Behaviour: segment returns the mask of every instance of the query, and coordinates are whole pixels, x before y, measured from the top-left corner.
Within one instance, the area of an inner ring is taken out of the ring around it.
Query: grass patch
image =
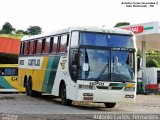
[[[22,34],[14,34],[16,35],[12,34],[0,34],[0,37],[4,37],[16,39],[20,39],[24,36],[26,35]]]

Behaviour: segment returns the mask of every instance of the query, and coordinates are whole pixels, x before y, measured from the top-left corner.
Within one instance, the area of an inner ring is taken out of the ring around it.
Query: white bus
[[[71,105],[72,101],[87,101],[91,102],[104,103],[106,107],[111,108],[115,106],[117,102],[134,102],[136,97],[136,51],[135,36],[130,32],[125,30],[115,29],[107,29],[103,27],[74,27],[54,32],[50,34],[26,37],[21,40],[21,48],[19,58],[19,85],[26,87],[26,94],[31,96],[35,96],[44,93],[48,93],[52,95],[61,97],[62,104],[67,105]]]

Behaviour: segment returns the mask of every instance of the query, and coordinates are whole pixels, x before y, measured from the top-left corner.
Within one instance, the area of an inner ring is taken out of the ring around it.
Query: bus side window
[[[24,51],[24,42],[21,42],[20,51],[20,55],[22,55]]]
[[[56,53],[58,49],[58,36],[56,36],[53,38],[52,36],[51,41],[51,52]]]
[[[27,44],[27,54],[29,54],[30,45],[30,41],[28,41]]]
[[[18,68],[11,68],[10,67],[11,71],[10,75],[13,76],[17,76],[18,74]]]
[[[67,50],[68,39],[68,35],[62,35],[60,41],[60,52],[66,52]]]
[[[36,43],[36,54],[40,54],[41,52],[42,44],[42,40],[37,40]]]
[[[45,42],[44,51],[46,53],[50,52],[49,51],[50,43],[50,38],[48,38],[50,37],[46,38]]]
[[[1,68],[0,71],[0,76],[17,76],[18,74],[18,68]]]
[[[3,68],[0,68],[0,76],[3,76],[4,74]]]
[[[71,40],[71,44],[70,42],[71,46],[72,48],[73,46],[73,48],[78,46],[79,42],[79,32],[78,31],[74,31],[73,33],[72,31]]]
[[[29,50],[28,48],[29,46],[29,42],[27,41],[25,42],[24,43],[24,49],[23,53],[24,55],[28,54]]]
[[[52,53],[53,43],[54,37],[52,37],[51,36],[50,41],[49,53]]]
[[[30,43],[29,54],[33,54],[34,52],[34,41],[30,41]]]
[[[41,53],[46,53],[45,50],[46,39],[42,39],[42,44]]]
[[[37,42],[37,40],[34,40],[34,49],[33,53],[36,54]]]
[[[18,76],[18,68],[15,68],[15,76]]]

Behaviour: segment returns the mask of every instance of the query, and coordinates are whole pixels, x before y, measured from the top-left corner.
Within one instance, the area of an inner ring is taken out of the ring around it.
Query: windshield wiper
[[[107,68],[108,68],[109,64],[108,63],[106,64],[105,65],[102,70],[98,76],[96,80],[100,80],[100,79],[104,73]]]

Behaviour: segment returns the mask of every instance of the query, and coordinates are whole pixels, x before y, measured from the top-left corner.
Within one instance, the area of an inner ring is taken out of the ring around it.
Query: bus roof
[[[9,68],[14,67],[18,67],[18,64],[0,64],[1,69],[2,68],[4,67],[7,68],[5,67]]]
[[[130,31],[120,29],[116,28],[112,28],[98,27],[84,26],[86,27],[72,27],[65,29],[60,30],[47,34],[42,34],[30,36],[24,36],[21,41],[23,41],[28,40],[41,38],[45,37],[49,36],[47,37],[60,34],[67,33],[71,31],[82,31],[95,32],[99,32],[108,33],[121,34],[132,35],[134,34]]]

